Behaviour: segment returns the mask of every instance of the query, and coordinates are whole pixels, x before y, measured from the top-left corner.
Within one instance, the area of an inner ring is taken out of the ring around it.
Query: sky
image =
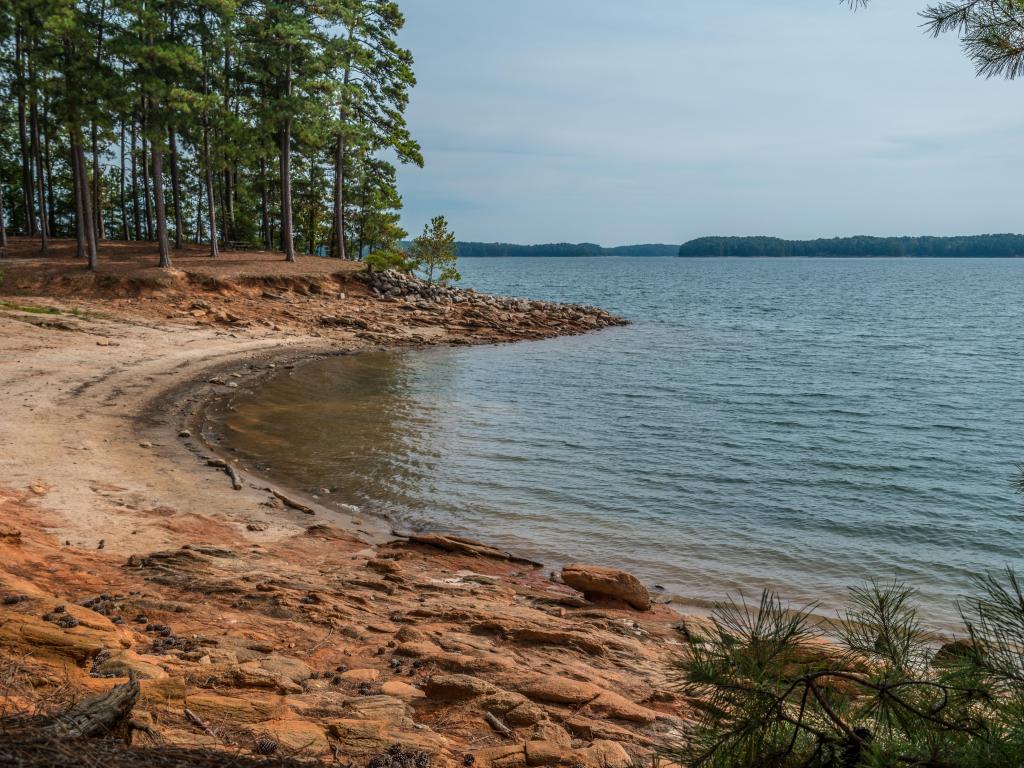
[[[954,37],[931,39],[921,28],[920,12],[927,0],[874,0],[868,9],[855,11],[833,0],[403,0],[406,23],[400,41],[414,53],[417,78],[408,113],[411,130],[424,149],[425,168],[400,168],[404,227],[416,235],[432,215],[445,214],[460,240],[515,242],[678,243],[703,235],[771,235],[795,239],[856,235],[948,235],[1024,231],[1020,184],[1024,161],[1024,82],[978,79]]]

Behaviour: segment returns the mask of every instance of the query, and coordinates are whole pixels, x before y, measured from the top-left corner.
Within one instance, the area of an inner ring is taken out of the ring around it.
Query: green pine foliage
[[[436,216],[424,228],[423,233],[413,241],[409,254],[417,270],[427,283],[457,281],[462,278],[456,267],[457,255],[454,232],[449,231],[445,216]]]
[[[1010,569],[1003,575],[978,578],[976,595],[963,603],[964,638],[936,649],[921,625],[911,590],[899,584],[873,582],[850,592],[850,608],[834,622],[826,622],[808,609],[794,610],[766,591],[756,607],[730,601],[717,609],[709,632],[688,631],[686,650],[679,667],[680,686],[702,712],[698,723],[668,755],[691,768],[877,768],[903,766],[943,768],[1009,768],[1024,765],[1024,590]]]
[[[1024,74],[1024,3],[1019,0],[942,0],[926,7],[921,13],[927,31],[935,37],[949,33],[957,36],[966,55],[972,61],[979,76],[1014,79]],[[858,7],[867,5],[869,0],[848,0],[849,6]]]
[[[21,0],[0,6],[0,188],[5,223],[10,234],[78,236],[83,257],[101,239],[156,240],[165,235],[172,244],[208,242],[213,256],[219,248],[248,247],[359,256],[406,236],[396,228],[401,202],[394,179],[396,163],[423,164],[422,154],[404,119],[410,90],[415,84],[412,54],[396,43],[405,19],[396,3],[379,0]]]

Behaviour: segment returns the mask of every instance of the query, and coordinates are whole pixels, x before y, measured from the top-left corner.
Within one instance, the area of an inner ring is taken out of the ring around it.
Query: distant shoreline
[[[1024,235],[1005,233],[945,237],[923,236],[876,237],[862,236],[793,240],[764,236],[720,236],[695,238],[678,246],[667,244],[638,244],[607,247],[592,243],[556,243],[529,245],[504,243],[460,242],[456,244],[460,258],[504,258],[537,257],[552,258],[609,257],[761,258],[1024,258]]]

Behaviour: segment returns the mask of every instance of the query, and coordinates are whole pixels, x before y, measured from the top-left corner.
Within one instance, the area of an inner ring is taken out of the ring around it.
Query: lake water
[[[972,575],[1009,564],[1024,569],[1024,500],[1008,484],[1024,451],[1024,260],[840,260],[528,259],[462,259],[463,284],[483,291],[595,304],[630,318],[635,324],[581,337],[500,346],[383,353],[318,361],[278,376],[254,391],[240,393],[223,423],[228,442],[253,464],[300,488],[331,487],[330,500],[391,518],[398,526],[459,532],[541,559],[552,567],[574,559],[624,567],[666,590],[683,610],[741,593],[752,598],[768,586],[794,602],[819,601],[827,612],[842,603],[847,587],[871,577],[902,579],[919,589],[928,624],[947,628],[956,620],[955,600],[969,589]]]

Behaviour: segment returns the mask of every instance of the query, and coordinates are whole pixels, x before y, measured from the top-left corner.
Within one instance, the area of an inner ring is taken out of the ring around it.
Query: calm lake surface
[[[226,439],[245,459],[298,488],[331,487],[330,500],[390,518],[399,526],[460,532],[543,560],[552,567],[575,559],[623,567],[664,588],[684,610],[732,595],[756,596],[767,586],[796,603],[819,600],[826,612],[842,603],[847,587],[871,577],[904,579],[919,589],[927,623],[941,629],[956,623],[955,600],[970,588],[971,575],[1010,564],[1024,570],[1024,500],[1008,484],[1024,448],[1024,260],[833,260],[535,259],[462,259],[463,285],[497,293],[595,304],[633,319],[635,325],[580,337],[502,346],[385,353],[318,361],[284,373],[252,392],[241,392],[223,418]]]

